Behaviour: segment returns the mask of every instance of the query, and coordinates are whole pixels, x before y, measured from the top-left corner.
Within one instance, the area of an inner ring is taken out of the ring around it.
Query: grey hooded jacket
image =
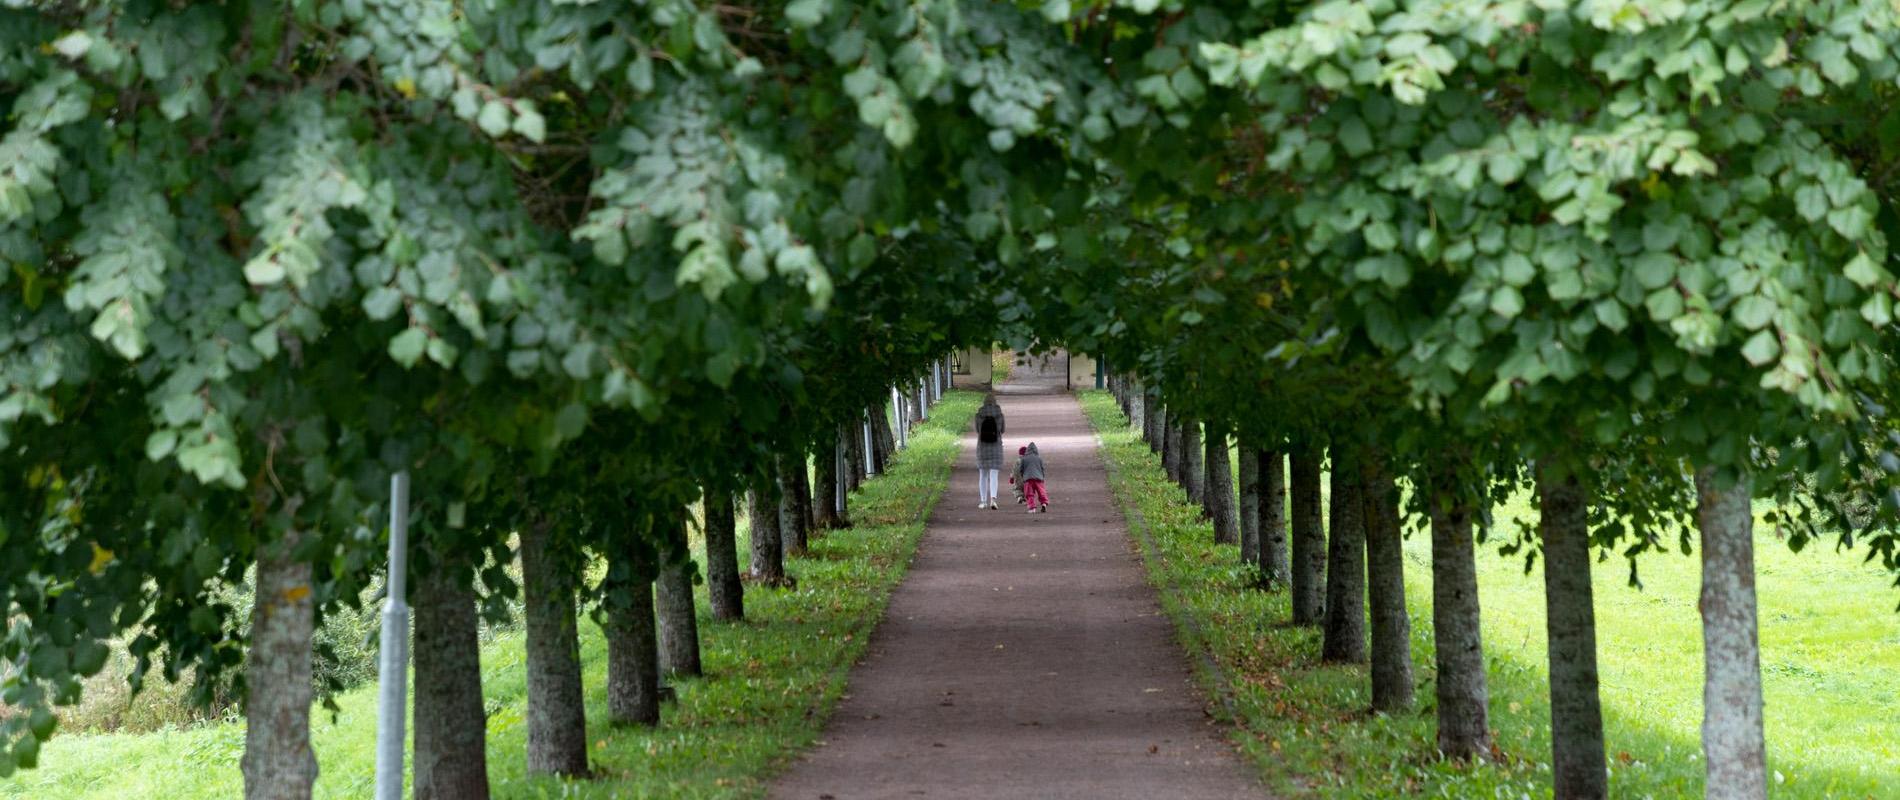
[[[1044,465],[1036,445],[1032,443],[1027,446],[1027,452],[1020,457],[1016,471],[1020,481],[1039,480],[1045,480]]]

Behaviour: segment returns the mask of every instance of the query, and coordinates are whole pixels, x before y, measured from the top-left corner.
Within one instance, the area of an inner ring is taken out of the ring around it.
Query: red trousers
[[[1044,481],[1037,478],[1023,481],[1023,492],[1029,509],[1034,510],[1040,506],[1046,506],[1049,500]]]

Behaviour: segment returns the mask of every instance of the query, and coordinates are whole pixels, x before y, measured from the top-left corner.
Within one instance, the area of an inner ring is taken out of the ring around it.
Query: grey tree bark
[[[1224,429],[1211,425],[1207,429],[1204,460],[1205,466],[1203,493],[1205,497],[1204,506],[1213,523],[1215,542],[1225,544],[1238,544],[1240,540],[1234,483],[1228,438]]]
[[[1759,800],[1766,797],[1765,748],[1750,493],[1746,474],[1730,485],[1719,478],[1713,468],[1705,467],[1695,473],[1698,496],[1697,522],[1702,538],[1702,580],[1699,605],[1703,621],[1705,672],[1703,742],[1706,770],[1705,797],[1723,800]]]
[[[784,557],[806,554],[810,519],[810,499],[808,469],[805,455],[801,452],[778,456],[778,477],[780,493],[780,544]]]
[[[583,776],[588,772],[584,710],[579,659],[575,600],[576,580],[572,560],[555,551],[551,523],[548,519],[535,519],[520,533],[526,630],[528,705],[528,772]]]
[[[1366,567],[1359,470],[1350,448],[1336,446],[1331,449],[1332,457],[1329,549],[1322,661],[1339,663],[1360,663],[1367,660],[1365,591]]]
[[[859,469],[852,450],[854,437],[850,435],[854,429],[849,425],[840,426],[839,439],[842,454],[840,480],[844,482],[843,497],[838,510],[838,528],[850,528],[849,511],[849,493],[859,487]]]
[[[1323,525],[1320,453],[1316,448],[1302,445],[1294,448],[1290,454],[1291,546],[1291,601],[1293,622],[1297,625],[1320,625],[1325,617],[1327,538]]]
[[[1290,580],[1290,566],[1287,537],[1287,512],[1284,455],[1275,450],[1260,450],[1256,455],[1259,483],[1257,516],[1259,531],[1259,562],[1269,588],[1286,585]]]
[[[1162,452],[1165,435],[1165,422],[1163,408],[1158,398],[1152,395],[1145,395],[1144,400],[1143,437],[1151,451],[1157,454]]]
[[[490,796],[485,749],[486,717],[482,693],[476,596],[465,571],[440,565],[415,573],[415,588],[410,597],[414,610],[413,648],[415,689],[413,738],[414,756],[413,788],[415,800],[484,800]]]
[[[246,800],[309,800],[319,769],[310,742],[309,711],[312,699],[312,639],[314,631],[311,566],[294,555],[303,534],[288,528],[259,550],[246,677],[247,692],[245,749],[241,761]]]
[[[1262,462],[1256,449],[1242,442],[1237,448],[1237,520],[1239,531],[1240,559],[1243,564],[1260,564],[1260,467]]]
[[[840,434],[846,453],[846,466],[847,494],[860,488],[864,479],[867,464],[862,427],[862,418],[842,425]]]
[[[812,487],[812,527],[814,533],[842,528],[842,517],[838,511],[836,501],[836,489],[839,476],[838,463],[838,446],[835,439],[821,445],[814,455],[815,476]]]
[[[764,488],[752,490],[748,496],[748,519],[750,527],[750,572],[754,581],[773,586],[783,585],[786,580],[780,529],[780,501],[775,495],[776,484],[775,480],[766,480]]]
[[[659,684],[660,670],[652,579],[647,572],[637,569],[625,589],[627,595],[608,611],[604,624],[608,647],[607,694],[610,721],[620,725],[655,726],[659,721]],[[584,746],[584,729],[575,734],[583,737]]]
[[[1207,502],[1206,469],[1202,430],[1200,422],[1189,420],[1182,425],[1182,480],[1189,502],[1201,508],[1204,515],[1208,512]]]
[[[869,413],[872,424],[877,473],[882,474],[890,468],[896,451],[894,434],[889,419],[884,412],[885,406],[882,404],[872,407]]]
[[[1182,477],[1182,467],[1183,461],[1181,444],[1182,440],[1180,427],[1176,424],[1172,414],[1168,414],[1169,418],[1165,427],[1161,456],[1168,479],[1178,487],[1183,486]]]
[[[743,588],[739,573],[735,526],[734,498],[729,492],[708,490],[705,495],[704,520],[704,538],[706,573],[710,611],[714,619],[724,621],[736,621],[744,618]]]
[[[1547,610],[1548,653],[1552,719],[1553,787],[1559,800],[1599,800],[1608,796],[1596,646],[1589,534],[1585,494],[1577,478],[1547,463],[1539,463],[1537,478],[1540,500]]]
[[[1128,398],[1127,416],[1131,424],[1141,430],[1145,439],[1147,434],[1148,412],[1146,399],[1142,385],[1131,377],[1127,379],[1125,392]]]
[[[693,588],[693,579],[697,569],[691,558],[687,534],[683,520],[668,518],[659,522],[666,537],[666,559],[661,569],[657,584],[657,605],[659,621],[660,668],[664,673],[685,676],[698,676],[702,674],[700,645]]]
[[[1432,546],[1433,622],[1436,656],[1437,741],[1440,752],[1452,759],[1489,758],[1492,748],[1488,722],[1488,691],[1482,645],[1479,602],[1474,551],[1472,507],[1448,484],[1453,478],[1435,475],[1430,507]]]
[[[1368,449],[1361,461],[1363,520],[1366,543],[1367,575],[1372,637],[1371,661],[1372,701],[1374,711],[1393,712],[1411,708],[1415,701],[1410,644],[1410,623],[1406,603],[1403,572],[1403,546],[1396,485],[1383,452]]]

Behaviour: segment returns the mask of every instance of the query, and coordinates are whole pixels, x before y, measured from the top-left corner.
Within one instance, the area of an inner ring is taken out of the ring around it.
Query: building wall
[[[1078,390],[1091,389],[1095,387],[1095,379],[1096,363],[1094,359],[1086,354],[1072,353],[1069,356],[1069,369],[1068,384],[1071,389]]]
[[[957,374],[954,381],[959,385],[987,385],[992,381],[993,373],[990,352],[987,348],[970,348],[963,352],[962,357],[965,367],[969,370],[969,374]]]

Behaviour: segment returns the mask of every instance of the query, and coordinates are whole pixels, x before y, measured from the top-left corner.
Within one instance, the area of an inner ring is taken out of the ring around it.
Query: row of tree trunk
[[[1226,431],[1208,424],[1204,450],[1194,445],[1203,425],[1170,411],[1157,395],[1124,374],[1109,382],[1123,410],[1189,501],[1206,510],[1217,542],[1237,544],[1242,562],[1257,567],[1263,589],[1289,588],[1294,624],[1323,626],[1322,661],[1371,664],[1372,708],[1386,713],[1408,709],[1415,703],[1397,485],[1387,455],[1377,447],[1341,438],[1329,446],[1331,503],[1322,501],[1320,449],[1296,442],[1285,453],[1240,442],[1237,469],[1230,472]],[[1703,731],[1708,797],[1765,798],[1766,776],[1748,476],[1722,478],[1706,467],[1695,474],[1697,524],[1702,536],[1705,703]],[[1539,463],[1536,472],[1546,593],[1554,789],[1558,799],[1608,797],[1595,635],[1589,493],[1573,467]],[[1454,453],[1432,465],[1423,479],[1431,543],[1437,747],[1447,758],[1489,758],[1495,753],[1490,730],[1475,559],[1474,500],[1459,485],[1459,455]]]
[[[785,559],[803,554],[815,534],[849,526],[846,499],[868,477],[888,469],[897,450],[885,406],[876,406],[809,452],[787,452],[743,498],[751,525],[750,571],[741,575],[736,533],[738,495],[709,487],[703,497],[704,564],[710,616],[719,621],[743,620],[745,581],[771,586],[790,585]],[[489,791],[473,566],[437,558],[438,567],[419,574],[415,594],[414,796],[420,800],[486,798]],[[656,521],[657,559],[637,547],[621,548],[627,558],[610,558],[607,593],[596,616],[608,642],[607,709],[614,724],[653,726],[661,721],[662,677],[702,675],[698,622],[693,591],[696,564],[688,550],[688,517],[679,514]],[[589,772],[578,637],[581,552],[558,535],[545,515],[520,531],[528,678],[528,771],[581,777]],[[264,685],[256,696],[308,709],[309,652],[265,647],[253,650],[250,674]],[[315,775],[315,759],[308,746],[306,711],[302,747],[247,746],[245,774]],[[924,379],[904,394],[908,420],[921,423],[948,381]],[[308,798],[309,780],[247,780],[248,798]],[[309,622],[309,614],[282,614],[276,606],[260,605],[258,623],[266,628]],[[294,724],[257,724],[254,712],[251,737],[294,739]],[[260,569],[261,580],[308,584],[292,562],[288,569]],[[276,683],[303,687],[303,695],[272,689]],[[267,763],[248,754],[281,754]],[[264,636],[265,643],[298,638]]]

